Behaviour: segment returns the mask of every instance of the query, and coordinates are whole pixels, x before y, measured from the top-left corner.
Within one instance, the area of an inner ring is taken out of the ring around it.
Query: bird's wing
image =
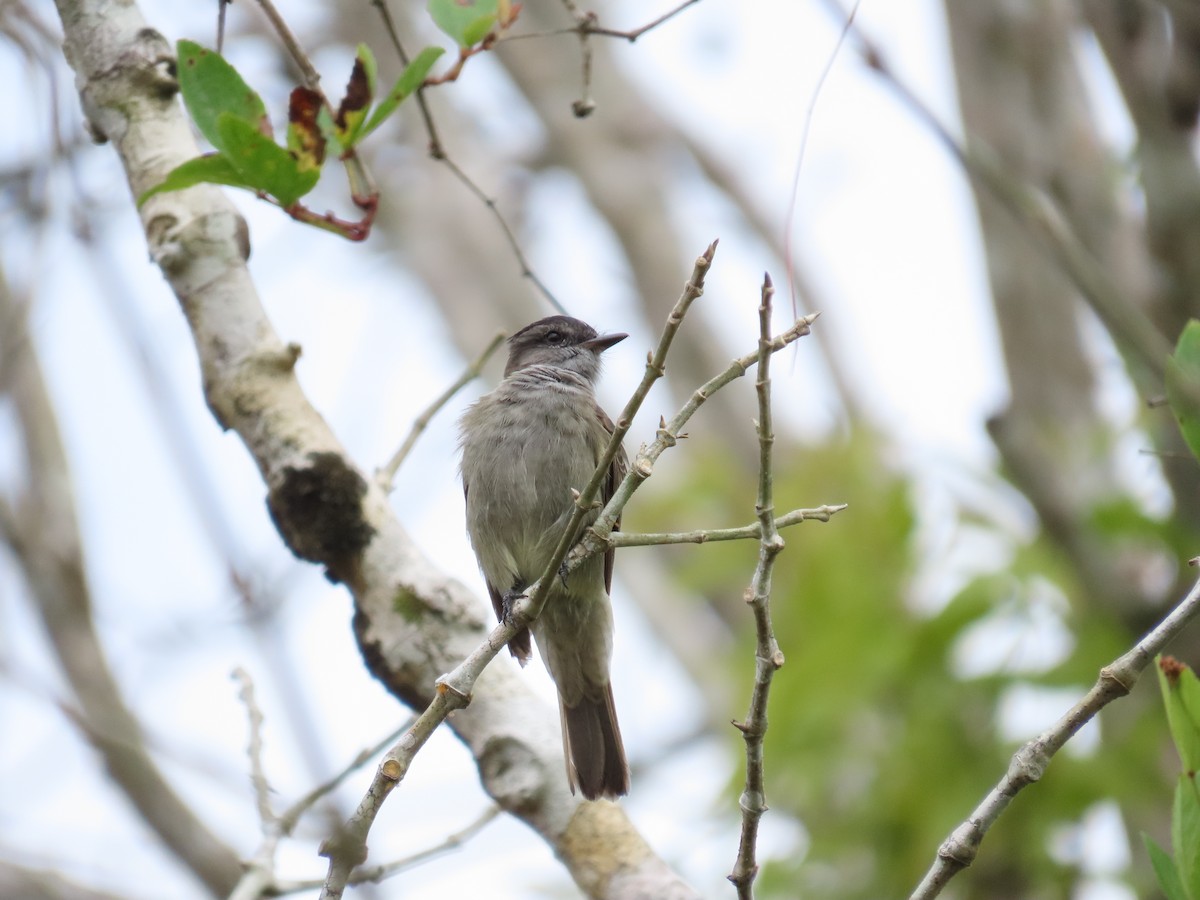
[[[602,501],[605,505],[611,500],[617,488],[623,480],[628,471],[628,459],[623,446],[619,449],[611,464],[606,478],[602,486]],[[615,554],[615,550],[611,548],[604,555],[604,572],[606,591],[611,593],[611,585]],[[596,411],[601,423],[610,435],[614,432],[614,425],[610,417],[597,405]],[[614,532],[620,528],[620,519],[618,518],[613,528]]]
[[[523,629],[513,636],[508,645],[511,653],[519,662],[523,666],[532,658],[532,638],[528,629]],[[485,583],[497,620],[503,621],[503,602],[502,595],[485,575]],[[469,497],[469,487],[464,475],[463,481],[464,501]],[[606,567],[611,568],[607,562]]]

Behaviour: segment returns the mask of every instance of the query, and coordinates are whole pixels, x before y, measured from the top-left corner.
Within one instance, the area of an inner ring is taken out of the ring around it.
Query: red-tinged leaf
[[[203,183],[210,183],[251,189],[255,188],[238,171],[228,158],[218,153],[212,153],[186,161],[169,172],[163,182],[148,190],[139,197],[137,202],[139,207],[148,199],[157,194],[180,190]]]
[[[318,115],[322,105],[322,99],[319,93],[306,87],[297,87],[291,92],[289,105],[288,148],[296,159],[300,170],[319,170],[325,158],[326,142],[318,123]]]
[[[352,147],[357,141],[359,133],[375,94],[377,79],[377,67],[372,53],[365,44],[360,43],[345,95],[339,107],[334,121],[339,141],[345,147]]]
[[[183,99],[199,130],[210,143],[219,150],[224,150],[216,120],[223,114],[228,114],[249,124],[268,138],[273,133],[262,99],[249,87],[236,70],[217,53],[206,49],[191,41],[182,40],[177,43],[178,78]]]

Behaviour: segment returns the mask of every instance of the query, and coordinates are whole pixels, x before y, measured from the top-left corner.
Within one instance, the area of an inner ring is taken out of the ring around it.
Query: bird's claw
[[[568,568],[567,562],[565,559],[560,565],[557,573],[563,587],[565,588],[567,584]]]

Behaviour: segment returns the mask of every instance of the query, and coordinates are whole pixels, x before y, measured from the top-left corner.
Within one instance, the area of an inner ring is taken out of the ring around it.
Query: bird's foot
[[[565,588],[567,584],[568,568],[567,562],[565,559],[560,565],[557,573],[563,587]]]
[[[503,594],[501,600],[501,619],[503,623],[507,625],[512,623],[512,617],[516,602],[527,596],[524,592],[518,589],[511,589]]]

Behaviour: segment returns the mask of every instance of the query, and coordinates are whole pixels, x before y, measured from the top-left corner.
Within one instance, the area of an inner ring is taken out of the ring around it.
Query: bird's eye
[[[563,336],[558,330],[550,330],[545,336],[546,343],[556,344],[561,343]]]

